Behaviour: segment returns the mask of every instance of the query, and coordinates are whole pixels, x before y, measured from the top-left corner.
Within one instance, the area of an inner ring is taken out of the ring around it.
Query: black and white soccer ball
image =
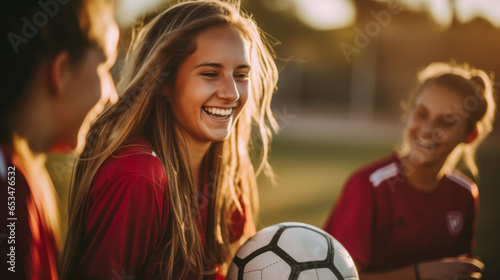
[[[228,270],[226,280],[336,280],[344,279],[355,280],[359,278],[354,262],[347,251],[339,242],[326,232],[314,226],[302,223],[294,223],[290,222],[275,225],[262,229],[239,248]]]

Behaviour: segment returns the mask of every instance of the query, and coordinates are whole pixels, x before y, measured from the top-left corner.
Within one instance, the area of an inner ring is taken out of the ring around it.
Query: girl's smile
[[[216,120],[228,120],[232,115],[234,111],[234,108],[227,108],[213,107],[205,106],[204,105],[203,110],[207,115]]]

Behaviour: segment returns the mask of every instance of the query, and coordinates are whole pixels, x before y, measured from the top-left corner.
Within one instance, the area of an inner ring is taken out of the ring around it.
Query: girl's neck
[[[197,185],[200,183],[199,180],[200,169],[204,158],[210,148],[211,142],[202,142],[195,139],[186,134],[178,134],[179,135],[184,135],[185,151],[186,151],[190,169],[194,184]]]
[[[401,158],[402,166],[406,166],[405,177],[410,182],[412,187],[416,190],[425,193],[429,193],[434,191],[438,188],[440,180],[443,176],[442,168],[445,163],[429,164],[412,164],[410,160],[409,161],[407,156]]]
[[[200,170],[203,160],[209,148],[210,144],[209,144],[205,147],[198,146],[196,147],[190,147],[190,145],[187,145],[188,156],[189,156],[191,167],[190,165],[191,172],[193,179],[194,184],[198,185],[200,182],[199,180]]]

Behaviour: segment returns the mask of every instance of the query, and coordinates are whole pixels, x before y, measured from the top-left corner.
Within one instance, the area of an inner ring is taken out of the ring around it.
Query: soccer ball
[[[328,280],[338,280],[342,279],[355,280],[359,278],[354,262],[347,251],[339,242],[326,232],[314,226],[302,223],[282,223],[262,229],[239,248],[228,270],[226,280]]]

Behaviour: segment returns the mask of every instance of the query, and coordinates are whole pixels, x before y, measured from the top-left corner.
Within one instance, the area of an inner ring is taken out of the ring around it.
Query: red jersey
[[[171,230],[168,223],[169,215],[169,204],[166,172],[161,162],[152,150],[151,144],[144,140],[137,140],[127,147],[116,152],[103,163],[93,181],[86,205],[87,220],[85,226],[85,234],[81,243],[81,250],[82,256],[76,267],[76,278],[85,279],[89,277],[97,279],[160,279],[159,271],[162,253]],[[208,205],[201,204],[199,216],[200,230],[200,236],[204,244]],[[204,189],[202,198],[208,196],[208,190]],[[209,184],[204,184],[205,189]],[[205,173],[205,179],[209,176]]]
[[[431,193],[422,193],[414,189],[401,172],[401,162],[395,154],[354,173],[348,181],[338,201],[325,226],[325,230],[331,234],[343,244],[356,262],[360,264],[365,271],[378,271],[392,269],[423,261],[472,253],[478,203],[478,187],[466,176],[456,171],[446,175],[441,179],[436,190]]]
[[[28,279],[53,280],[58,279],[56,261],[58,254],[57,245],[54,234],[42,218],[42,210],[37,207],[32,197],[31,189],[20,169],[12,163],[11,154],[7,149],[0,147],[0,199],[1,203],[0,218],[1,225],[0,234],[0,279]]]

